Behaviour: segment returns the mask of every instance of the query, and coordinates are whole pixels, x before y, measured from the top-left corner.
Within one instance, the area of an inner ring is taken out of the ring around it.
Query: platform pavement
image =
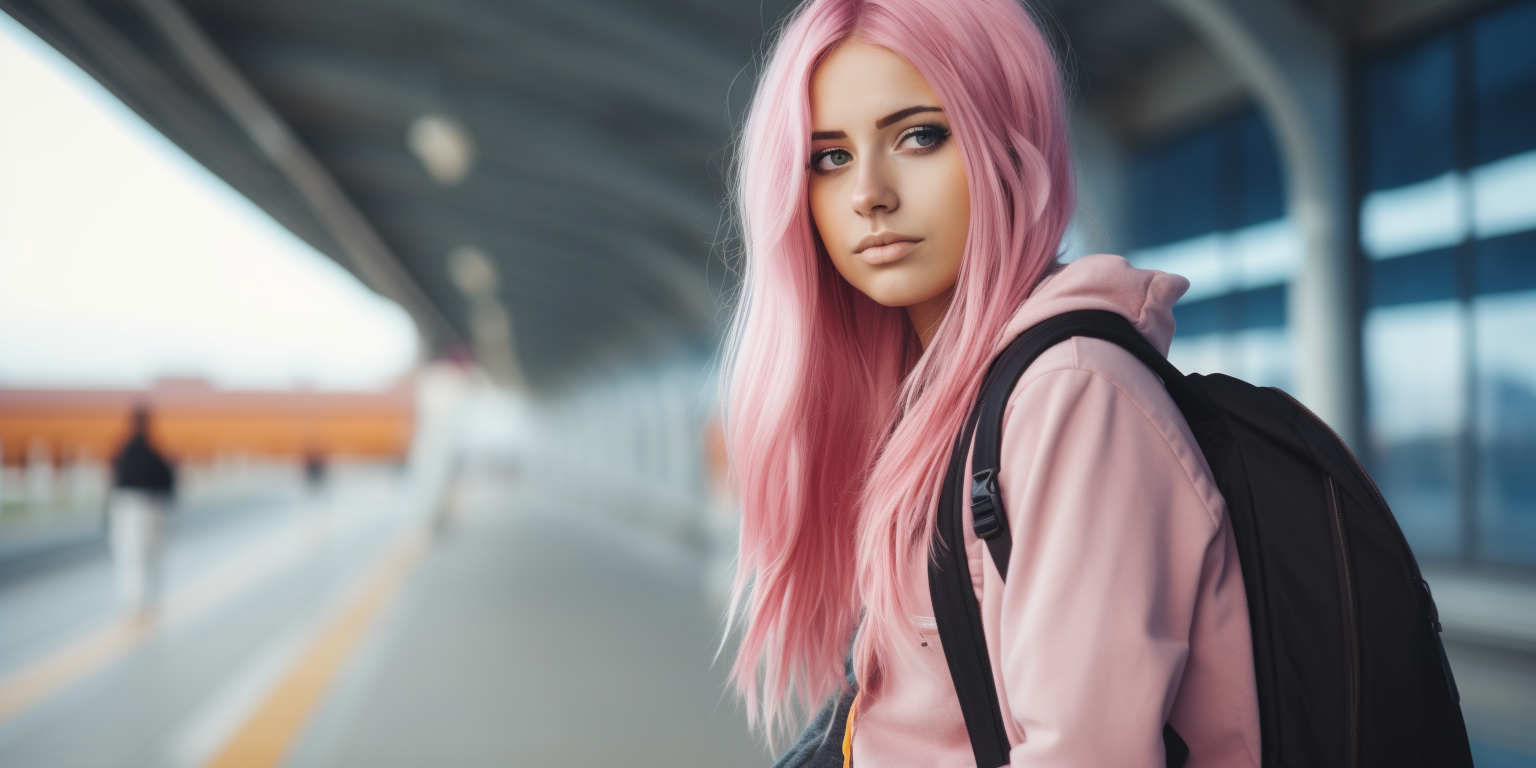
[[[232,758],[219,764],[390,768],[394,766],[766,766],[770,756],[748,733],[716,653],[721,623],[704,553],[599,513],[562,507],[548,495],[525,494],[513,481],[473,475],[461,482],[420,552],[400,568],[378,610],[357,623],[357,642],[338,646],[334,675],[321,675],[312,707],[284,712],[274,684],[328,634],[322,630],[352,602],[360,576],[377,571],[400,531],[364,522],[324,544],[194,621],[152,637],[131,654],[0,727],[0,764],[22,768],[133,766],[199,768],[210,765],[252,712],[265,706],[294,721],[267,763]],[[1482,765],[1498,768],[1530,765],[1529,723],[1536,721],[1536,666],[1522,653],[1453,641],[1451,651]],[[232,559],[236,526],[198,537],[202,550],[183,552],[183,574],[195,586],[197,569]],[[52,594],[70,595],[83,617],[100,609],[75,586]],[[107,582],[99,564],[77,580]]]
[[[101,667],[0,724],[0,764],[22,768],[142,766],[192,768],[211,765],[374,766],[590,765],[749,766],[772,762],[749,736],[714,657],[719,635],[718,613],[703,586],[704,559],[699,553],[575,511],[519,506],[515,488],[470,484],[476,491],[457,494],[454,509],[398,574],[373,618],[353,610],[359,590],[403,536],[386,521],[365,522],[268,566],[270,573],[188,619],[155,628]],[[322,677],[313,708],[283,712],[282,682],[333,635],[337,616],[361,616],[357,643],[338,645],[338,674]],[[297,722],[268,763],[253,762],[227,749],[258,713],[274,709]],[[240,553],[185,552],[216,570]],[[80,564],[83,575],[109,586],[100,564]],[[82,598],[79,613],[94,615],[100,607]],[[204,579],[188,572],[189,588]]]
[[[702,554],[596,515],[520,502],[516,491],[484,484],[461,493],[407,587],[356,655],[295,747],[287,764],[293,768],[529,765],[550,766],[765,766],[771,757],[749,736],[737,703],[725,688],[724,660],[715,662],[720,617],[702,582],[705,566]]]

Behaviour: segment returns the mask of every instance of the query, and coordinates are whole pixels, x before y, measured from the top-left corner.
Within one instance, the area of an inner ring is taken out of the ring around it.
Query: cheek
[[[819,236],[837,268],[845,276],[851,254],[844,253],[845,245],[861,235],[849,235],[857,217],[852,211],[848,202],[850,192],[839,187],[840,178],[812,180],[809,190],[809,204],[812,221]]]
[[[825,233],[836,226],[833,220],[830,205],[830,191],[825,183],[813,179],[809,186],[808,199],[812,221],[818,232]]]
[[[919,187],[925,191],[926,224],[935,248],[938,266],[952,275],[958,272],[969,230],[970,208],[968,182],[957,152],[953,162],[938,167]]]

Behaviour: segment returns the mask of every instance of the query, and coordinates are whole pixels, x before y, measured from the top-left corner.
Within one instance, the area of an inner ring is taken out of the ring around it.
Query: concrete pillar
[[[1269,117],[1278,139],[1289,188],[1288,211],[1304,236],[1306,256],[1289,292],[1289,323],[1296,350],[1296,395],[1355,446],[1361,433],[1359,333],[1356,313],[1348,165],[1347,109],[1344,100],[1347,73],[1342,46],[1329,31],[1307,16],[1290,0],[1161,0],[1184,19],[1237,71]]]

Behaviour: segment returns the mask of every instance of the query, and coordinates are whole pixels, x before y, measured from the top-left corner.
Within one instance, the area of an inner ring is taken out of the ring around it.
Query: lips
[[[892,232],[881,232],[868,235],[860,241],[853,250],[865,263],[872,265],[881,265],[896,261],[908,254],[923,238]]]

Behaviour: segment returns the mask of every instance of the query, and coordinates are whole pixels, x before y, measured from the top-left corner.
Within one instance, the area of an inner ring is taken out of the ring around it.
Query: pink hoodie
[[[1163,765],[1162,725],[1169,722],[1190,746],[1188,768],[1259,765],[1259,726],[1244,585],[1223,499],[1184,420],[1154,373],[1109,341],[1077,338],[1051,348],[1029,368],[1013,392],[1003,418],[1000,481],[1014,544],[1006,585],[981,542],[971,532],[966,503],[965,543],[1010,743],[1012,768],[1150,768]],[[934,624],[923,563],[909,593],[922,615],[914,617],[910,647],[888,659],[886,688],[879,699],[861,704],[852,744],[856,768],[972,766],[975,761]],[[1171,307],[1189,286],[1183,277],[1135,268],[1119,256],[1095,255],[1076,260],[1041,284],[1015,314],[993,353],[1036,322],[1073,309],[1105,309],[1124,315],[1165,354],[1175,331]]]

